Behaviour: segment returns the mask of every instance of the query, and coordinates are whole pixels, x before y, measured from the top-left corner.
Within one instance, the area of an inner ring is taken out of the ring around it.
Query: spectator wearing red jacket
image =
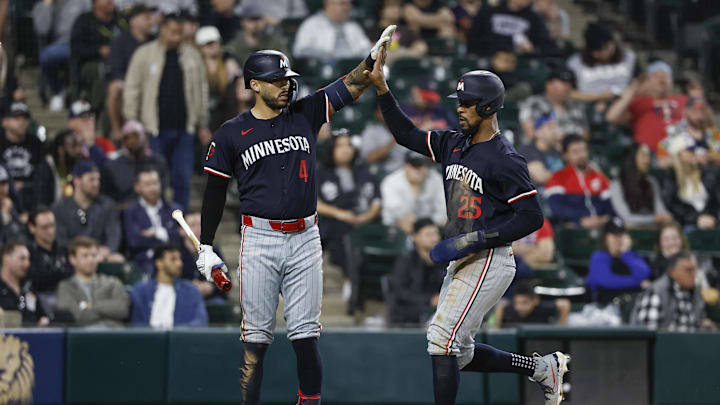
[[[577,135],[569,135],[563,139],[563,157],[566,163],[564,168],[554,173],[545,186],[544,196],[552,212],[552,218],[564,222],[575,223],[586,229],[593,229],[602,227],[614,213],[610,199],[609,179],[589,161],[587,146],[586,140]]]

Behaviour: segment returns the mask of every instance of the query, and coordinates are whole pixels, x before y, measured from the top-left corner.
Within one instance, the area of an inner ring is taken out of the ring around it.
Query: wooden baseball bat
[[[197,237],[184,219],[183,211],[176,209],[171,214],[173,219],[175,219],[186,234],[191,240],[198,250],[200,246],[200,242]],[[230,280],[220,267],[212,269],[211,276],[218,288],[224,291],[229,291],[233,285]]]

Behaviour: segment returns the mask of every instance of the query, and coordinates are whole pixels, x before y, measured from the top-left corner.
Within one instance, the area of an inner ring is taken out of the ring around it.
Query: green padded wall
[[[116,330],[96,331],[77,329],[68,329],[66,337],[67,350],[66,355],[66,403],[84,403],[89,404],[112,403],[163,403],[165,399],[167,356],[167,332],[144,330]]]
[[[691,334],[683,333],[657,332],[654,354],[654,405],[716,405],[720,403],[720,372],[717,367],[720,362],[720,333],[697,333]]]
[[[519,376],[507,373],[487,373],[488,404],[521,404]],[[490,345],[498,349],[510,352],[518,352],[517,334],[515,329],[507,329],[490,332],[485,335],[485,342]]]

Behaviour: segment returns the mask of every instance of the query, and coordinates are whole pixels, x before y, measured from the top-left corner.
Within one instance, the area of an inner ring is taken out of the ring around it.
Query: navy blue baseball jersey
[[[428,156],[434,161],[442,164],[448,221],[446,228],[446,238],[471,231],[492,229],[502,225],[513,217],[512,203],[526,197],[538,194],[530,179],[525,159],[517,153],[513,146],[504,136],[497,134],[489,141],[472,144],[469,137],[458,131],[428,131],[426,135],[425,150],[417,150]]]
[[[266,120],[255,118],[249,110],[224,123],[214,135],[206,156],[204,171],[228,179],[235,177],[240,195],[240,213],[270,219],[294,219],[310,216],[316,211],[317,197],[315,178],[317,134],[321,126],[330,120],[329,101],[323,89],[292,104],[276,117]]]

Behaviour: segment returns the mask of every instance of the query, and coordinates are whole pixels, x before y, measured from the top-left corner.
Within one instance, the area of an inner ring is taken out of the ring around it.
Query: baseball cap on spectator
[[[662,71],[666,72],[669,76],[672,76],[672,69],[669,64],[661,60],[659,60],[649,64],[647,68],[647,74],[650,75],[658,71]]]
[[[570,84],[575,88],[575,77],[574,73],[570,70],[566,68],[561,67],[554,70],[549,73],[545,81],[546,83],[553,80],[560,80]]]
[[[617,217],[614,217],[607,221],[604,227],[604,233],[608,234],[610,233],[614,234],[625,233],[626,231],[625,225],[621,218]]]
[[[557,118],[555,113],[554,111],[550,111],[539,116],[534,122],[534,129],[538,129],[547,123]]]
[[[195,37],[195,41],[198,46],[202,46],[214,42],[220,42],[222,38],[219,31],[216,27],[212,26],[203,26],[197,30]]]
[[[9,175],[5,167],[1,166],[0,167],[0,183],[5,182],[7,182],[9,179]]]
[[[433,221],[432,219],[425,217],[424,218],[420,218],[415,221],[413,225],[413,234],[416,234],[421,230],[427,226],[437,226]]]
[[[580,142],[586,143],[587,142],[582,136],[575,134],[571,134],[566,136],[562,139],[562,152],[565,153],[571,144],[575,143]]]
[[[176,13],[180,21],[198,22],[198,18],[197,14],[188,9],[183,9]],[[162,14],[169,14],[173,13],[168,10],[167,10]]]
[[[68,112],[69,119],[86,116],[94,115],[93,109],[89,102],[82,100],[75,100],[71,105]]]
[[[434,103],[437,103],[441,101],[441,97],[437,90],[438,90],[437,83],[431,78],[426,78],[422,80],[417,85],[421,98],[426,101]]]
[[[405,162],[415,167],[420,167],[425,166],[429,164],[429,159],[425,156],[413,151],[409,151],[406,155]]]
[[[585,43],[587,49],[592,52],[598,50],[602,49],[606,44],[614,39],[611,31],[606,28],[603,24],[597,23],[589,23],[584,33]]]
[[[29,109],[26,103],[20,102],[12,102],[8,107],[5,113],[5,116],[14,117],[24,116],[24,117],[29,119],[31,116]]]
[[[125,17],[128,22],[138,15],[148,12],[153,12],[158,9],[155,7],[151,7],[143,3],[137,3],[126,9],[124,13]]]
[[[94,171],[98,171],[97,167],[92,161],[88,160],[81,160],[76,163],[73,167],[72,172],[72,176],[77,178],[81,177],[85,174]]]
[[[244,19],[259,19],[264,17],[262,11],[259,7],[254,4],[248,4],[241,7],[240,13],[240,17]]]

